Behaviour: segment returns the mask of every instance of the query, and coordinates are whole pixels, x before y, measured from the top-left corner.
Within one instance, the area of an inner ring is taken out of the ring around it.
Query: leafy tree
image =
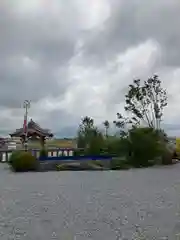
[[[120,136],[122,137],[126,137],[128,133],[128,125],[131,124],[129,125],[133,126],[133,128],[141,124],[140,123],[137,119],[138,118],[132,117],[130,120],[128,117],[124,117],[122,114],[118,113],[117,114],[117,120],[113,121],[113,122],[117,128],[118,127],[120,130]]]
[[[125,111],[126,111],[132,114],[132,120],[131,118],[132,123],[137,123],[135,124],[143,123],[147,125],[148,127],[156,129],[160,129],[160,123],[162,119],[163,113],[164,108],[167,106],[167,94],[166,90],[163,89],[161,85],[161,81],[157,75],[154,75],[154,76],[150,78],[141,85],[141,83],[140,79],[135,80],[132,82],[134,83],[129,85],[129,89],[127,95],[125,96],[125,100],[126,104],[125,107]]]
[[[83,118],[80,125],[79,125],[77,141],[78,148],[83,148],[85,149],[85,153],[90,154],[99,154],[104,145],[104,139],[102,134],[97,128],[94,124],[94,120],[91,118],[87,116]]]
[[[82,121],[82,125],[83,125],[85,129],[90,129],[94,127],[94,120],[91,118],[87,116],[83,118]]]
[[[79,126],[78,133],[77,144],[79,148],[86,148],[89,143],[93,130],[95,129],[94,124],[94,120],[91,118],[87,116],[85,117],[81,120],[81,122]]]
[[[128,92],[125,96],[125,110],[129,116],[125,117],[121,114],[117,112],[117,120],[113,123],[120,129],[121,143],[121,147],[123,146],[124,151],[127,158],[128,158],[132,165],[137,166],[144,166],[149,164],[149,161],[154,159],[158,156],[164,155],[164,158],[166,158],[166,152],[170,152],[166,150],[163,150],[167,148],[167,137],[165,133],[161,130],[160,125],[162,118],[164,109],[167,105],[167,95],[166,90],[162,89],[161,82],[156,74],[154,76],[145,81],[141,84],[140,79],[134,80],[132,84],[129,85]],[[170,154],[167,154],[167,158],[169,159]],[[147,126],[142,128],[142,125]]]

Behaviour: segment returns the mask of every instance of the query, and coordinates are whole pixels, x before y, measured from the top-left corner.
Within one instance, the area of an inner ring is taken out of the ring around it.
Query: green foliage
[[[37,161],[35,157],[30,154],[32,153],[28,152],[17,152],[12,154],[9,163],[10,165],[15,172],[22,172],[31,171],[35,171],[37,167]]]
[[[92,137],[94,129],[95,129],[94,124],[94,120],[91,118],[87,116],[83,118],[79,126],[78,133],[77,144],[78,148],[86,148],[89,144],[90,140]]]
[[[160,128],[160,124],[163,114],[164,107],[168,106],[167,105],[167,95],[166,91],[162,88],[161,83],[161,81],[157,75],[154,75],[154,76],[148,79],[148,80],[141,84],[141,83],[140,79],[135,80],[132,82],[134,83],[129,85],[129,90],[125,98],[126,103],[125,108],[126,112],[130,112],[134,115],[134,119],[137,123],[141,122],[145,123],[150,127],[157,129],[155,128]]]
[[[120,143],[117,150],[116,146],[116,152],[122,152],[131,165],[136,167],[147,166],[151,165],[156,162],[156,159],[160,158],[165,159],[161,161],[167,162],[167,158],[169,159],[168,162],[170,162],[170,157],[169,150],[166,149],[166,136],[162,130],[160,130],[160,124],[163,114],[164,107],[168,106],[167,105],[167,95],[166,91],[162,88],[161,83],[158,77],[155,75],[142,83],[139,79],[133,81],[133,84],[129,85],[128,93],[125,96],[125,111],[131,114],[132,117],[125,117],[121,114],[117,112],[117,120],[113,122],[120,130]],[[141,126],[147,126],[149,127],[140,127]]]
[[[120,134],[121,136],[125,136],[126,135],[126,131],[124,131],[124,130],[127,124],[128,125],[130,123],[132,123],[133,124],[132,120],[129,120],[129,118],[125,118],[122,114],[118,113],[117,114],[117,120],[113,121],[113,122],[117,128],[118,127],[120,130],[121,128]],[[134,116],[132,119],[134,119],[134,124],[134,126],[137,120]]]
[[[125,103],[126,103],[124,108],[126,112],[131,114],[132,116],[131,118],[127,118],[123,117],[121,113],[117,113],[117,120],[113,123],[124,132],[125,127],[127,131],[127,125],[138,127],[142,124],[155,129],[160,129],[160,122],[161,124],[164,109],[167,105],[167,92],[163,89],[161,85],[161,81],[157,75],[155,75],[142,83],[140,79],[133,80],[133,84],[129,85],[128,93],[125,96]]]
[[[83,118],[79,126],[77,142],[79,148],[85,148],[83,155],[113,155],[115,157],[111,162],[111,168],[116,169],[129,168],[129,165],[135,167],[146,167],[155,164],[160,159],[162,164],[171,164],[172,162],[173,151],[168,147],[166,134],[161,130],[160,125],[162,118],[164,109],[167,105],[167,95],[166,90],[163,89],[161,85],[161,81],[158,76],[155,75],[142,83],[139,78],[135,80],[129,86],[127,94],[125,96],[125,105],[124,109],[128,113],[130,117],[124,117],[121,113],[117,113],[117,119],[113,122],[119,129],[119,136],[111,138],[108,133],[110,124],[107,120],[103,123],[105,128],[106,134],[105,133],[106,139],[94,124],[94,120],[87,116]],[[77,150],[74,155],[80,154]],[[125,161],[122,160],[124,157]]]
[[[106,151],[108,155],[115,156],[124,156],[124,157],[128,154],[129,146],[128,147],[129,142],[127,137],[114,137],[110,139],[110,137],[106,142]]]
[[[13,163],[11,162],[16,160],[15,159],[19,157],[19,155],[23,152],[19,151],[16,151],[12,152],[12,153],[9,159],[8,163],[11,165]]]
[[[126,135],[114,138],[106,142],[108,151],[110,155],[118,156],[112,162],[112,169],[118,169],[122,168],[121,164],[129,165],[135,167],[144,167],[151,166],[157,163],[161,162],[161,164],[172,164],[173,150],[168,147],[166,134],[162,131],[147,127],[133,127],[128,131]],[[125,162],[118,160],[120,159],[125,159]]]
[[[96,155],[101,153],[101,149],[104,148],[104,138],[102,134],[94,125],[94,121],[90,117],[86,117],[84,118],[83,118],[81,123],[79,127],[78,133],[78,137],[77,142],[78,148],[84,148],[85,150],[84,154],[87,155]],[[75,154],[77,154],[76,152]]]
[[[104,147],[104,139],[101,133],[102,132],[100,132],[96,129],[94,129],[91,134],[92,134],[90,140],[89,138],[89,143],[86,149],[86,154],[89,155],[101,155],[103,147]]]
[[[158,135],[156,133],[153,128],[134,128],[129,131],[129,143],[130,141],[129,148],[129,153],[130,151],[129,160],[130,164],[131,164],[136,167],[147,166],[148,166],[153,163],[151,162],[154,160],[161,154]]]
[[[85,154],[85,149],[81,148],[83,149],[75,149],[73,155],[76,156],[84,156]]]
[[[42,148],[40,151],[40,157],[48,157],[48,152],[46,148]]]
[[[105,143],[105,148],[108,154],[112,155],[116,155],[119,151],[119,149],[120,139],[118,138],[108,138]]]
[[[77,147],[80,148],[86,148],[86,143],[87,145],[86,140],[84,135],[83,137],[83,135],[79,130],[77,138]]]

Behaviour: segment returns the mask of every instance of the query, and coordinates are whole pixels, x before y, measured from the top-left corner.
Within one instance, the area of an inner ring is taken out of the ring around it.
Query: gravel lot
[[[23,239],[30,240],[48,240],[52,239],[65,240],[92,240],[152,239],[177,239],[180,232],[180,163],[169,167],[164,167],[114,172],[61,172],[29,173],[15,174],[10,172],[6,165],[0,164],[0,240]]]

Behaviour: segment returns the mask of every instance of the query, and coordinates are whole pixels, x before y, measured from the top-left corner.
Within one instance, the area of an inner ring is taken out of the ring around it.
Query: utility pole
[[[30,107],[30,102],[29,100],[25,100],[24,103],[25,114],[24,115],[24,124],[23,128],[24,132],[24,143],[25,151],[27,151],[28,139],[28,131],[27,126],[28,114],[28,110]]]

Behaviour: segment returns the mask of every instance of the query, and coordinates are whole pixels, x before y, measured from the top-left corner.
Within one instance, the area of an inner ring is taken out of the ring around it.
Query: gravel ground
[[[124,171],[84,172],[56,172],[34,173],[26,173],[16,174],[9,172],[6,165],[0,164],[0,240],[22,239],[31,240],[48,240],[52,239],[65,240],[70,240],[74,239],[79,240],[94,240],[151,239],[177,239],[180,232],[180,164],[172,165],[174,166]]]

